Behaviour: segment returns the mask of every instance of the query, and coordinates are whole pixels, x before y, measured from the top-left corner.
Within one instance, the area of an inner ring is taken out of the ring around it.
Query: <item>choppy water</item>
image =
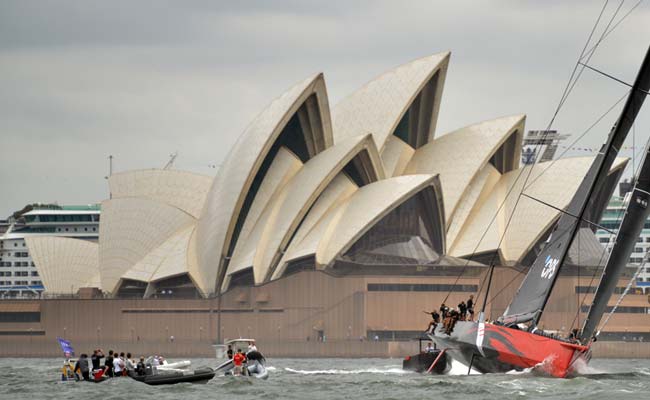
[[[538,376],[532,373],[495,374],[465,376],[466,370],[455,365],[452,371],[464,375],[430,376],[402,371],[400,359],[269,359],[271,376],[268,381],[248,380],[218,376],[206,385],[181,384],[169,386],[150,386],[125,378],[115,379],[100,383],[58,383],[60,359],[0,359],[0,399],[126,399],[188,400],[201,399],[251,399],[262,395],[264,399],[392,399],[511,399],[515,398],[548,399],[645,399],[650,397],[650,360],[593,360],[585,374],[571,379],[556,379]],[[216,361],[208,359],[194,359],[193,367],[215,366]]]

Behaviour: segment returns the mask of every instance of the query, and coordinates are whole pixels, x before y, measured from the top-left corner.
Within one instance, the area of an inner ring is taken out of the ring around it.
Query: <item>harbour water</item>
[[[571,379],[557,379],[540,376],[534,372],[466,376],[465,370],[455,365],[451,376],[427,376],[401,370],[401,359],[269,359],[271,375],[267,381],[217,376],[206,385],[181,384],[170,386],[148,386],[125,377],[100,383],[60,383],[59,369],[62,359],[0,359],[0,399],[54,399],[73,398],[96,399],[158,399],[190,400],[199,399],[249,399],[261,396],[265,399],[299,399],[303,400],[332,399],[421,399],[430,398],[471,400],[476,399],[511,399],[515,398],[546,399],[644,399],[650,394],[650,360],[595,360],[578,376]],[[193,367],[215,366],[215,359],[192,359]]]

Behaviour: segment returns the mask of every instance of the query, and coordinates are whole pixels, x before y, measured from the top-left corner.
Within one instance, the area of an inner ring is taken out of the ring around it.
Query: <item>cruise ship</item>
[[[97,242],[99,233],[100,209],[100,204],[78,205],[35,204],[27,206],[22,210],[15,213],[5,221],[0,221],[0,298],[40,297],[44,289],[43,285],[31,256],[30,251],[25,239],[31,236],[60,236],[86,240]]]

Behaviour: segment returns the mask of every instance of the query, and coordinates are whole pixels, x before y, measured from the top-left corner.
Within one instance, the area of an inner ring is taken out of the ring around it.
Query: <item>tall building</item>
[[[629,181],[624,181],[619,184],[619,196],[612,196],[602,216],[600,225],[610,231],[598,228],[596,235],[600,243],[610,252],[615,242],[615,235],[621,223],[625,210],[627,204],[630,198],[632,186]],[[650,218],[645,223],[641,235],[637,238],[637,242],[633,252],[630,257],[629,262],[630,273],[634,273],[639,266],[643,261],[650,249]],[[637,287],[643,288],[647,291],[650,286],[650,262],[639,274],[636,284]]]
[[[77,205],[62,206],[51,204],[47,205],[31,205],[16,213],[5,221],[0,221],[0,297],[28,297],[39,296],[44,289],[41,277],[35,265],[27,240],[34,237],[48,237],[52,236],[72,238],[92,242],[97,242],[99,233],[100,205]]]

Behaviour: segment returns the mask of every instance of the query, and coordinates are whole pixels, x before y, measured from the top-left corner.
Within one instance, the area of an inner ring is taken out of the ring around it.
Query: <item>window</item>
[[[611,240],[608,238],[599,238],[599,242],[602,243],[607,243]]]
[[[37,271],[31,271],[31,275],[32,277],[36,277],[39,276]]]
[[[65,228],[65,231],[68,232],[69,230],[69,228]]]
[[[646,243],[650,243],[650,237],[646,237],[645,240]]]
[[[41,285],[41,281],[31,281],[31,285]]]
[[[0,272],[0,276],[3,276],[1,277],[5,276],[5,273],[1,271]]]
[[[32,268],[33,267],[35,267],[35,265],[33,261],[31,263]]]
[[[6,261],[5,266],[11,267],[12,266],[12,262],[7,262]]]
[[[77,232],[77,228],[75,226],[74,231]]]
[[[87,233],[88,229],[87,226],[86,228],[85,226],[84,231],[86,231]]]
[[[16,242],[13,243],[15,248],[16,246],[17,248],[17,243]]]
[[[96,231],[96,227],[91,228],[94,230],[92,231]]]
[[[643,238],[639,237],[638,239],[637,237],[637,243],[643,242]]]
[[[6,272],[5,271],[5,275],[6,277],[10,277],[12,276],[12,272],[10,271]]]
[[[22,244],[22,247],[26,247],[26,245],[24,241]]]
[[[634,252],[643,252],[643,248],[639,247],[636,247],[634,250]]]

